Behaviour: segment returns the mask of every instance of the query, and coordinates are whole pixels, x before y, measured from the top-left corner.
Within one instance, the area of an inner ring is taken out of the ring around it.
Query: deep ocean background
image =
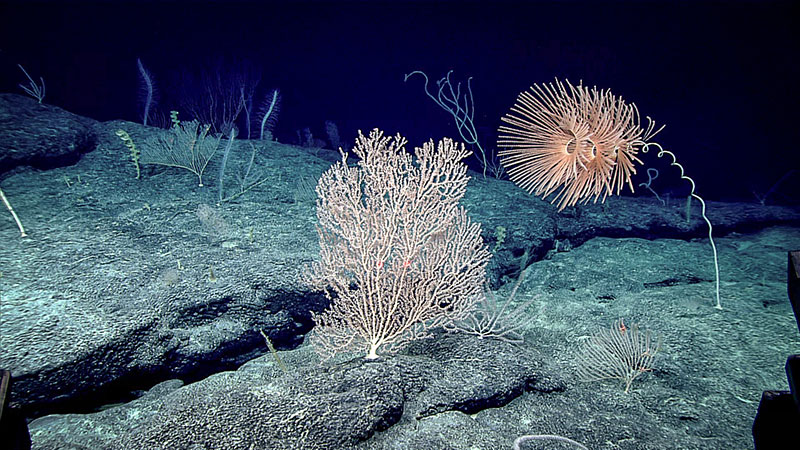
[[[453,81],[472,79],[478,129],[485,149],[493,148],[501,116],[511,107],[518,93],[534,83],[549,82],[556,77],[612,90],[666,127],[656,140],[676,153],[706,199],[757,201],[751,192],[764,192],[787,171],[800,168],[800,129],[797,121],[800,39],[795,2],[779,1],[458,2],[454,1],[157,2],[26,2],[0,2],[0,91],[22,93],[17,84],[26,81],[15,64],[22,64],[36,80],[42,75],[47,87],[45,102],[99,120],[139,120],[137,58],[141,58],[157,81],[162,112],[177,109],[176,88],[181,73],[217,64],[234,71],[245,63],[260,70],[258,101],[272,88],[280,88],[284,100],[275,135],[280,142],[292,143],[298,130],[309,126],[317,137],[324,138],[324,120],[335,121],[345,142],[352,142],[357,130],[382,129],[407,136],[411,145],[442,136],[458,137],[450,116],[423,94],[423,79],[416,77],[404,84],[403,75],[421,69],[434,81],[453,69]],[[795,173],[769,201],[797,203],[800,174]],[[659,191],[673,188],[668,177],[661,177]],[[648,154],[644,164],[666,167]],[[641,169],[635,183],[646,181]],[[674,175],[676,189],[686,189]]]

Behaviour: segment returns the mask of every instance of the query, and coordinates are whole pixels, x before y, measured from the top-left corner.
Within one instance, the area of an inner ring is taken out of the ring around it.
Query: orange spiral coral
[[[661,128],[654,130],[654,124],[650,119],[647,129],[641,127],[638,110],[634,104],[626,104],[622,99],[611,94],[609,90],[601,91],[594,87],[590,89],[581,84],[574,86],[567,81],[563,83],[556,79],[554,83],[535,85],[520,94],[510,112],[501,119],[509,125],[501,125],[498,147],[506,148],[498,153],[511,180],[524,189],[544,197],[557,192],[552,202],[558,201],[559,210],[593,198],[596,202],[602,193],[602,202],[609,195],[618,194],[625,183],[633,190],[631,176],[636,173],[634,162],[641,163],[636,154]]]

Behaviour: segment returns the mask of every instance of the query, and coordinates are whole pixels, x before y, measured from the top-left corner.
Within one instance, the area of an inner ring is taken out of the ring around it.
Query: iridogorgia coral
[[[558,202],[559,210],[591,199],[604,201],[608,195],[618,194],[626,183],[633,192],[632,175],[636,174],[635,163],[643,163],[636,155],[652,146],[658,149],[658,157],[671,156],[671,165],[680,168],[680,176],[691,184],[690,197],[700,201],[702,216],[708,226],[708,234],[713,251],[716,280],[716,308],[720,309],[718,257],[712,234],[712,225],[705,213],[707,204],[695,192],[695,182],[684,174],[683,167],[677,163],[675,155],[651,140],[663,127],[656,129],[653,121],[647,116],[648,126],[642,126],[638,110],[634,104],[628,104],[608,90],[589,89],[581,84],[574,86],[568,81],[563,83],[556,79],[554,83],[533,85],[530,90],[520,93],[510,112],[501,119],[507,124],[499,128],[498,147],[506,148],[497,153],[511,180],[527,191],[545,197],[556,193],[551,202]]]
[[[556,192],[553,202],[558,201],[559,210],[579,202],[619,193],[623,185],[627,184],[633,191],[631,176],[636,173],[634,163],[642,164],[637,155],[642,148],[661,128],[656,129],[651,120],[646,128],[641,126],[638,110],[634,104],[627,104],[608,90],[603,91],[557,80],[553,83],[534,85],[529,91],[521,92],[510,112],[501,119],[510,126],[501,126],[498,146],[505,148],[499,154],[511,180],[527,191],[546,197]]]

